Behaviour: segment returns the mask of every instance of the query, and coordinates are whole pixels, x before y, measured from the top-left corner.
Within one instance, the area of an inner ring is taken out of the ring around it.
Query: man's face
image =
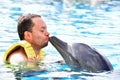
[[[34,24],[33,28],[32,29],[31,36],[32,34],[32,40],[31,38],[32,42],[31,43],[33,47],[39,48],[43,48],[43,47],[47,46],[49,38],[49,33],[48,33],[46,25],[43,20],[39,17],[36,17],[32,19],[32,20]]]

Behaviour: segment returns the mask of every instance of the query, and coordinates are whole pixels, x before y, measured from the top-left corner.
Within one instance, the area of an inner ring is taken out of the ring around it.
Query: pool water
[[[64,3],[60,0],[24,0],[26,1],[20,0],[4,0],[0,1],[0,32],[0,80],[53,80],[104,80],[119,80],[120,78],[120,27],[119,29],[120,23],[120,1],[118,0],[113,0],[105,2],[102,2],[96,6],[92,5],[92,6],[88,3],[83,3],[77,2],[69,3],[71,2]],[[73,71],[66,65],[62,65],[58,63],[54,63],[55,61],[62,60],[61,56],[53,46],[49,43],[49,44],[45,49],[47,56],[45,63],[47,64],[40,64],[41,67],[44,66],[43,69],[39,70],[32,70],[26,71],[26,72],[22,70],[22,66],[18,68],[16,69],[18,70],[12,70],[3,66],[2,57],[3,59],[3,54],[9,46],[18,41],[19,41],[16,28],[18,15],[24,14],[28,13],[33,13],[41,15],[45,22],[46,22],[49,33],[50,31],[50,36],[56,36],[64,41],[72,43],[73,42],[80,42],[85,43],[95,48],[101,53],[109,59],[112,64],[114,71],[108,72],[99,73],[95,73],[79,71]]]

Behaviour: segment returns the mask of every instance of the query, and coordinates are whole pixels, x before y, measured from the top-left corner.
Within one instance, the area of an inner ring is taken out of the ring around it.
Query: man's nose
[[[50,34],[47,30],[45,34],[47,36],[49,36]]]

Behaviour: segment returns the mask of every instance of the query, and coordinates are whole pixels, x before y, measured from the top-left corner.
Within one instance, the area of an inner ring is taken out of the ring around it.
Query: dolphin
[[[65,62],[65,63],[73,68],[73,67],[77,67],[77,69],[80,68],[78,69],[92,72],[98,72],[109,71],[113,70],[112,64],[110,62],[106,57],[101,54],[95,49],[91,47],[86,44],[82,43],[74,43],[68,44],[68,43],[61,40],[54,36],[51,36],[49,40],[50,42],[57,50],[61,55],[63,58]]]

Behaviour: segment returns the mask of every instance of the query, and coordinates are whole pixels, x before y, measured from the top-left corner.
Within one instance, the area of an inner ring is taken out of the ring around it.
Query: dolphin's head
[[[52,38],[51,36],[49,40],[52,44],[62,56],[67,64],[71,66],[74,65],[75,66],[80,64],[76,61],[76,60],[73,55],[73,53],[71,49],[71,47],[72,46],[68,45],[69,44],[61,40],[54,36],[52,36]]]

